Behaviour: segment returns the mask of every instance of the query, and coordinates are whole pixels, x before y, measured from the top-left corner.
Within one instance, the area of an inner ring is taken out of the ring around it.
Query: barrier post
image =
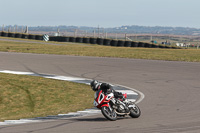
[[[3,32],[4,30],[4,25],[3,23],[2,30]]]

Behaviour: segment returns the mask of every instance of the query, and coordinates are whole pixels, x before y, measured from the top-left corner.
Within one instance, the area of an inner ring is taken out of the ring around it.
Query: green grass
[[[56,115],[60,113],[66,113],[75,111],[82,110],[93,107],[92,105],[94,92],[91,90],[90,86],[82,84],[75,83],[50,79],[41,78],[41,77],[28,76],[18,75],[6,74],[0,73],[0,121],[12,119],[28,118],[51,115]]]
[[[200,62],[200,50],[196,49],[170,49],[150,48],[142,48],[120,47],[103,46],[97,45],[88,45],[90,46],[81,45],[77,43],[57,43],[56,41],[56,44],[63,44],[61,45],[55,45],[35,43],[13,42],[4,41],[0,41],[0,51],[9,52],[15,52],[30,53],[51,54],[69,55],[86,56],[107,57],[128,58],[141,59],[158,60],[179,61],[196,62]]]

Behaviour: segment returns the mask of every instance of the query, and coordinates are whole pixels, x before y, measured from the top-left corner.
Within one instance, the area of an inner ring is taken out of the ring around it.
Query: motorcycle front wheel
[[[117,115],[115,111],[114,110],[110,110],[110,108],[106,106],[103,106],[101,109],[101,111],[104,116],[105,117],[109,120],[114,121],[117,119]]]
[[[135,106],[135,107],[130,109],[130,114],[129,115],[133,118],[138,118],[141,114],[140,108],[136,105]]]

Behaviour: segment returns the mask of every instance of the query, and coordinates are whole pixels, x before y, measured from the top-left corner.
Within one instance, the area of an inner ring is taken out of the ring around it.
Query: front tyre
[[[138,106],[136,104],[135,107],[131,108],[130,110],[130,114],[129,115],[133,118],[138,118],[141,114],[141,112]]]
[[[115,111],[114,110],[110,110],[110,108],[106,106],[103,106],[101,109],[101,111],[104,116],[105,117],[109,120],[114,121],[117,119],[117,115]]]

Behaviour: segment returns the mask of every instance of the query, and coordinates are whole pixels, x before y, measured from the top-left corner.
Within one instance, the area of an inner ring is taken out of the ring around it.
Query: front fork
[[[108,104],[109,109],[112,113],[113,109],[110,105],[110,103],[108,103]]]

